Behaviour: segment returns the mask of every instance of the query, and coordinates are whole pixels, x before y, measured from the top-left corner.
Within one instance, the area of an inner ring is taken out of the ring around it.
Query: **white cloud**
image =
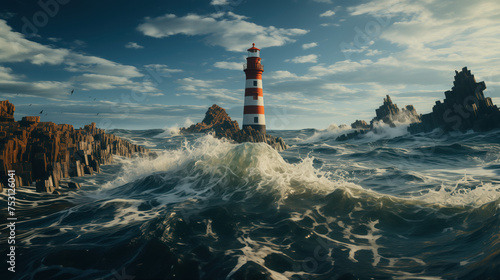
[[[317,63],[318,56],[314,54],[310,54],[310,55],[296,57],[292,59],[288,59],[284,61],[286,62],[301,63]]]
[[[335,11],[331,10],[327,10],[329,11],[325,11],[324,13],[320,14],[320,17],[330,17],[334,15],[335,15]]]
[[[7,93],[15,93],[51,97],[69,95],[69,89],[81,86],[83,90],[94,89],[101,89],[122,88],[150,94],[160,94],[156,88],[149,82],[137,82],[132,79],[145,76],[135,67],[118,63],[99,57],[77,53],[72,50],[45,45],[26,39],[23,34],[13,31],[4,20],[0,20],[0,63],[16,63],[27,62],[36,65],[42,66],[47,64],[57,66],[62,66],[67,72],[82,73],[82,75],[72,77],[68,82],[54,81],[35,81],[25,82],[26,77],[13,75],[11,68],[0,68],[0,92]],[[118,81],[123,84],[118,85]]]
[[[68,94],[71,85],[66,82],[48,81],[42,81],[28,82],[20,81],[0,80],[0,92],[4,94],[18,94],[34,96],[49,97],[54,97],[62,95]]]
[[[321,88],[329,91],[333,91],[335,93],[339,93],[346,94],[344,93],[351,94],[358,92],[356,90],[337,83],[326,83],[322,85]]]
[[[243,63],[233,62],[224,61],[222,62],[216,62],[214,65],[215,67],[223,69],[234,70],[242,71],[243,69]]]
[[[452,87],[454,71],[466,66],[475,74],[478,80],[485,80],[487,85],[491,84],[490,77],[500,77],[500,68],[495,66],[500,64],[500,38],[497,33],[500,28],[500,2],[485,0],[473,2],[462,0],[450,2],[423,0],[377,0],[348,8],[352,16],[369,15],[374,18],[373,22],[379,23],[380,33],[378,37],[398,47],[395,52],[380,51],[371,47],[361,47],[343,51],[347,53],[363,53],[368,56],[380,55],[384,53],[389,55],[368,63],[349,61],[338,62],[330,66],[318,65],[310,68],[310,76],[315,74],[354,83],[373,83],[383,88],[389,88],[395,85],[426,87],[431,91],[444,91]],[[411,102],[417,104],[428,104],[420,112],[424,113],[430,110],[435,99],[428,99],[414,96]],[[490,86],[487,95],[496,94]],[[414,94],[418,90],[414,90],[409,93]],[[444,98],[441,93],[437,98]],[[379,94],[373,88],[372,92]]]
[[[211,5],[227,5],[229,4],[228,0],[212,0],[210,4]]]
[[[304,49],[308,49],[313,48],[319,45],[315,42],[311,42],[313,43],[303,44],[302,47]]]
[[[254,43],[261,48],[276,46],[281,46],[287,43],[294,42],[293,37],[306,34],[309,30],[294,28],[288,29],[271,26],[261,26],[245,20],[245,17],[230,12],[221,17],[221,14],[211,15],[203,15],[189,14],[183,17],[179,17],[173,14],[168,14],[154,18],[146,18],[144,23],[141,24],[136,28],[145,35],[156,38],[163,38],[180,34],[194,36],[194,35],[203,36],[206,44],[223,47],[229,51],[241,52],[248,48],[250,43]]]
[[[144,47],[140,45],[135,42],[128,42],[125,46],[125,48],[137,49],[141,49],[144,48]]]
[[[203,88],[208,88],[213,87],[218,83],[222,81],[216,80],[206,80],[196,79],[192,77],[187,77],[189,78],[178,79],[176,82],[182,85],[187,88],[195,90],[200,87]]]
[[[179,73],[184,71],[181,69],[173,69],[169,68],[169,66],[162,64],[148,64],[150,65],[145,65],[144,67],[156,73]]]
[[[307,81],[319,79],[317,77],[311,76],[299,76],[295,74],[288,71],[285,71],[281,70],[279,71],[275,71],[270,73],[266,78],[272,80],[279,82],[290,80],[303,81]]]

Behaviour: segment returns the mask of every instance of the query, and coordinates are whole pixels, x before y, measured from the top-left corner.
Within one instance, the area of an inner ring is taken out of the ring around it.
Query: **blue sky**
[[[36,1],[14,0],[0,6],[0,100],[7,99],[16,105],[16,119],[29,115],[41,115],[43,121],[74,124],[76,128],[95,121],[100,128],[124,128],[137,129],[177,127],[201,120],[208,107],[215,103],[227,109],[230,116],[241,124],[245,76],[242,70],[248,48],[254,43],[260,48],[265,71],[263,77],[267,129],[327,128],[330,124],[352,123],[357,119],[370,120],[387,93],[400,107],[412,103],[420,114],[430,112],[435,101],[444,98],[444,91],[451,88],[455,70],[468,66],[479,81],[485,81],[488,88],[485,94],[493,98],[494,103],[500,104],[500,3],[496,1],[380,0],[366,1],[306,0],[273,0],[111,1],[46,0]]]

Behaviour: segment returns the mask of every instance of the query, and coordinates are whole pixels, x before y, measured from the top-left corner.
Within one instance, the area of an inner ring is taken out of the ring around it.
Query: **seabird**
[[[71,96],[74,92],[74,88],[71,92]]]
[[[39,114],[42,114],[43,112],[43,110],[41,110]]]

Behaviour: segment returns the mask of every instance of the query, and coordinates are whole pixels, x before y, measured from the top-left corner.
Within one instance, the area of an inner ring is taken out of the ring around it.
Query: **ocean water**
[[[157,151],[157,158],[117,158],[115,165],[102,166],[102,174],[72,179],[82,184],[82,190],[65,192],[60,196],[36,193],[32,187],[20,188],[17,195],[16,273],[7,272],[5,267],[0,273],[2,279],[325,279],[500,279],[500,131],[442,134],[437,131],[428,134],[408,135],[405,124],[398,124],[394,129],[380,124],[376,133],[369,133],[356,140],[337,142],[334,138],[347,131],[333,126],[325,130],[269,131],[274,135],[283,137],[292,148],[278,153],[265,144],[234,144],[205,135],[177,135],[174,130],[153,130],[141,131],[115,130],[110,132]],[[2,255],[6,258],[6,235],[1,231]],[[6,203],[5,193],[2,197],[2,210]]]

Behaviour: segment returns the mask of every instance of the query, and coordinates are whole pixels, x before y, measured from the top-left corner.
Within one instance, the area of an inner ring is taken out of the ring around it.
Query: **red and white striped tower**
[[[247,64],[244,65],[244,71],[246,75],[245,100],[244,104],[243,125],[243,130],[247,127],[251,127],[255,130],[262,132],[264,135],[266,132],[265,118],[264,107],[263,94],[262,79],[262,74],[264,71],[264,67],[261,63],[260,53],[260,49],[256,48],[254,43],[253,47],[248,50]]]

